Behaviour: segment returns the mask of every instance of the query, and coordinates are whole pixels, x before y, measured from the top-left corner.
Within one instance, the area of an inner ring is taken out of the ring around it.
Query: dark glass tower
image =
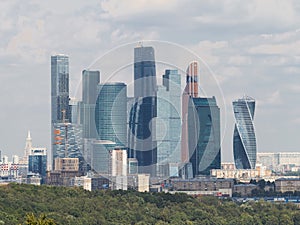
[[[84,70],[82,73],[82,96],[81,111],[80,115],[81,123],[83,127],[83,138],[97,138],[97,133],[95,123],[95,109],[97,97],[98,96],[97,87],[100,81],[100,72],[98,71],[92,71]]]
[[[188,121],[188,132],[189,134],[188,141],[190,149],[190,154],[191,156],[190,161],[192,164],[193,169],[193,173],[195,176],[200,175],[209,175],[211,169],[221,169],[221,154],[220,131],[220,110],[217,105],[215,97],[209,98],[204,98],[200,97],[198,98],[192,98],[192,104],[189,104]]]
[[[155,125],[152,119],[157,116],[157,98],[156,71],[153,47],[145,47],[141,46],[134,49],[134,102],[130,111],[129,126],[129,157],[138,159],[139,173],[148,173],[155,177],[156,172],[157,152],[155,137]]]
[[[256,163],[256,140],[254,126],[253,122],[255,109],[255,100],[250,97],[246,96],[242,98],[234,101],[233,102],[233,107],[235,119],[235,125],[233,139],[233,146],[235,165],[237,169],[255,169]]]

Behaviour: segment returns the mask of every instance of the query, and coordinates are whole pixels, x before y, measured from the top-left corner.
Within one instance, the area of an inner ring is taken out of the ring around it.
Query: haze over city
[[[300,94],[299,75],[299,40],[300,32],[299,28],[300,4],[296,1],[273,1],[269,0],[245,2],[225,1],[151,1],[151,3],[144,1],[121,2],[117,1],[53,1],[49,2],[29,1],[1,1],[0,37],[2,41],[0,45],[1,70],[0,83],[1,104],[0,121],[2,126],[0,151],[5,155],[23,154],[27,130],[31,130],[34,146],[44,146],[50,149],[50,56],[59,53],[67,54],[70,59],[70,97],[75,96],[80,92],[81,72],[88,67],[98,58],[117,46],[144,40],[154,40],[175,43],[194,52],[211,68],[223,93],[226,107],[222,107],[222,99],[217,99],[221,109],[226,111],[222,120],[222,133],[224,137],[222,145],[222,161],[232,161],[232,139],[234,124],[232,101],[246,94],[255,98],[257,103],[254,121],[256,132],[258,152],[299,151],[300,107],[297,103]],[[205,84],[206,76],[213,75],[200,68],[200,86]],[[107,75],[95,63],[95,69],[101,70],[101,80],[107,79]],[[126,74],[132,82],[133,74],[132,69]],[[133,52],[128,50],[128,57],[133,59]],[[163,70],[157,70],[157,77],[163,74]]]

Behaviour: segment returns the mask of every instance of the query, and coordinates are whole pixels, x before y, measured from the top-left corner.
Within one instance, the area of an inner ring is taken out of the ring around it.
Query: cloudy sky
[[[82,70],[90,66],[93,61],[110,50],[118,46],[142,40],[154,40],[175,43],[194,52],[209,66],[212,72],[200,74],[200,81],[205,86],[206,76],[214,75],[225,99],[216,99],[220,104],[222,112],[222,135],[224,136],[222,148],[223,161],[232,161],[232,148],[233,118],[231,101],[246,94],[257,99],[257,109],[255,117],[258,151],[300,151],[300,107],[299,103],[300,91],[300,2],[296,0],[256,0],[250,1],[228,0],[183,1],[171,0],[137,0],[127,1],[109,0],[105,1],[95,0],[56,0],[48,1],[30,0],[26,1],[16,0],[0,0],[0,106],[0,121],[1,127],[0,150],[9,157],[13,154],[23,155],[27,130],[31,130],[34,145],[50,147],[50,56],[59,53],[66,53],[70,58],[71,95],[77,95]]]

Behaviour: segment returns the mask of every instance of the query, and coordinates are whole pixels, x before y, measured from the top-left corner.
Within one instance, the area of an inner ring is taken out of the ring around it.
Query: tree
[[[47,219],[45,214],[42,214],[38,217],[40,218],[34,217],[36,216],[32,213],[26,216],[26,220],[25,224],[28,225],[56,225],[56,224],[53,219],[48,218]]]

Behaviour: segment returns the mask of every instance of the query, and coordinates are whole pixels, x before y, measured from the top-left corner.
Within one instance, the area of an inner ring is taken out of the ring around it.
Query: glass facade
[[[82,129],[81,125],[68,123],[55,123],[54,125],[53,123],[54,131],[53,131],[55,142],[53,143],[53,147],[55,151],[53,153],[53,157],[54,159],[58,157],[61,158],[78,158],[82,157]]]
[[[233,146],[235,165],[237,169],[255,169],[256,163],[256,140],[254,126],[253,121],[255,109],[255,100],[250,97],[246,96],[240,99],[233,101],[233,107],[235,119],[235,125],[233,139]]]
[[[156,172],[157,153],[155,128],[155,123],[153,119],[157,116],[157,99],[156,70],[154,56],[154,51],[153,47],[145,47],[141,46],[134,49],[134,100],[130,111],[129,120],[129,132],[128,136],[129,146],[129,157],[138,159],[139,173],[147,173],[152,175],[150,176],[155,176]]]
[[[52,112],[51,110],[52,123],[62,122],[63,116],[62,110],[66,110],[65,119],[70,121],[71,114],[69,104],[69,57],[65,55],[57,55],[55,56],[51,56],[51,106]]]
[[[97,87],[100,81],[100,72],[98,71],[90,71],[84,70],[82,73],[82,100],[80,117],[81,123],[83,127],[83,138],[97,138],[97,132],[95,122],[95,109],[97,97],[98,96]]]
[[[188,131],[189,135],[188,139],[190,150],[189,148],[189,153],[191,156],[190,161],[192,164],[193,172],[194,176],[203,175],[209,175],[211,169],[221,169],[221,153],[220,130],[220,110],[217,105],[215,97],[209,98],[204,98],[193,98],[188,110]]]
[[[47,163],[47,156],[45,155],[30,155],[29,158],[28,167],[28,171],[34,173],[38,173],[41,177],[45,178],[46,177]]]
[[[163,174],[159,168],[169,163],[181,163],[181,141],[180,143],[181,135],[181,76],[177,70],[166,70],[163,76],[163,86],[158,86],[157,99],[157,112],[156,129],[157,153],[157,164],[158,168],[157,173],[158,176],[168,176],[171,174]]]
[[[127,109],[127,89],[126,84],[117,82],[115,83],[107,83],[98,85],[98,96],[96,104],[95,113],[95,119],[96,127],[98,134],[98,138],[101,140],[108,140],[114,142],[119,146],[127,146]]]

